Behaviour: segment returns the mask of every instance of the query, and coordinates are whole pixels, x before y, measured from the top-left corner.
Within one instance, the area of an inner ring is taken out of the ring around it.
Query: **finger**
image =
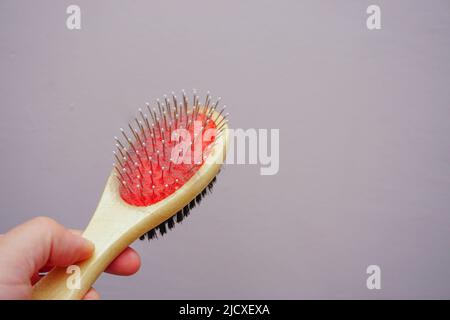
[[[39,270],[39,273],[44,273],[48,272],[56,266],[53,265],[47,264]],[[73,229],[67,229],[71,232],[77,235],[82,235],[82,231],[81,230]]]
[[[83,298],[83,300],[98,300],[100,299],[100,295],[94,288],[90,288],[90,289],[85,295]]]
[[[110,265],[105,271],[105,272],[118,275],[131,275],[137,272],[140,268],[140,258],[137,252],[129,247],[123,251]],[[40,272],[48,272],[55,266],[47,265],[41,268]],[[75,234],[79,235],[83,234],[81,230],[73,229],[69,229],[69,231]]]
[[[11,265],[18,266],[20,273],[24,273],[29,279],[38,271],[47,264],[57,266],[66,266],[85,259],[91,255],[94,249],[93,243],[71,232],[53,220],[45,217],[39,217],[29,221],[12,229],[2,237],[2,241],[7,251],[4,253]]]
[[[105,271],[112,274],[121,275],[128,276],[126,275],[131,275],[135,273],[139,270],[141,264],[140,257],[136,251],[132,248],[128,247],[111,263]]]
[[[131,275],[137,272],[140,268],[140,258],[137,252],[129,247],[123,251],[108,267],[105,272],[118,275]],[[45,272],[49,272],[54,266],[50,265],[46,265],[38,271],[42,273]]]
[[[77,235],[80,235],[81,236],[83,232],[83,231],[76,229],[68,229],[69,231]]]

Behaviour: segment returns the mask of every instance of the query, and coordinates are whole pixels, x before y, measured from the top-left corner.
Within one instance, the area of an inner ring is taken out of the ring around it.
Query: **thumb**
[[[94,245],[88,240],[72,232],[50,218],[42,217],[38,217],[14,228],[4,235],[1,240],[2,245],[7,254],[3,256],[9,266],[16,268],[15,273],[20,270],[22,275],[28,277],[28,279],[46,265],[59,266],[66,266],[85,259],[91,255],[94,249]]]

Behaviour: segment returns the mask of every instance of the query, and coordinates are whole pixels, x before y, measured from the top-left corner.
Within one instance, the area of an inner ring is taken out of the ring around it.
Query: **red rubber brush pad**
[[[179,152],[178,159],[171,159],[172,149],[176,155],[180,148],[180,140],[171,141],[169,129],[161,134],[156,125],[152,130],[135,131],[138,137],[126,151],[123,163],[123,168],[119,177],[120,183],[120,196],[127,204],[138,206],[149,206],[164,199],[181,187],[195,174],[207,158],[211,145],[214,141],[216,125],[213,120],[207,120],[204,130],[199,130],[205,119],[204,114],[198,114],[196,121],[197,127],[192,122],[190,126],[176,126],[187,131],[192,142],[191,152]],[[160,128],[164,128],[165,124],[159,123]],[[154,133],[153,140],[150,136]],[[163,137],[165,138],[163,147]]]

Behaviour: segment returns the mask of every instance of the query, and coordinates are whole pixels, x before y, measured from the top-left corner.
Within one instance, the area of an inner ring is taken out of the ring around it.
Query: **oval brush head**
[[[157,99],[156,107],[151,108],[150,104],[146,104],[148,115],[139,108],[139,116],[127,125],[129,130],[121,129],[122,140],[115,136],[117,150],[113,152],[116,162],[114,166],[116,177],[120,184],[119,192],[122,199],[128,204],[138,206],[149,206],[162,200],[176,191],[186,183],[198,170],[204,163],[227,121],[224,113],[226,105],[217,113],[220,97],[213,104],[211,94],[207,93],[204,103],[200,104],[198,96],[194,93],[191,105],[183,89],[180,102],[173,91],[170,99],[165,95],[162,101]],[[216,178],[216,177],[188,203],[174,215],[146,233],[148,240],[157,236],[157,230],[162,235],[175,226],[175,222],[181,222],[208,192],[212,191]],[[146,235],[141,235],[140,240],[144,239]]]
[[[69,275],[64,268],[55,268],[33,287],[33,299],[81,299],[98,277],[117,256],[132,242],[138,238],[152,238],[173,228],[176,222],[181,222],[212,188],[226,155],[228,136],[227,114],[224,114],[225,107],[218,111],[220,98],[214,102],[210,94],[201,102],[195,91],[191,100],[183,91],[179,100],[174,94],[157,101],[153,108],[148,104],[145,111],[139,109],[139,114],[128,126],[127,130],[121,129],[121,138],[115,137],[117,150],[114,151],[115,163],[95,212],[83,235],[94,243],[95,251],[92,257],[79,264],[80,288],[75,288],[66,286]]]

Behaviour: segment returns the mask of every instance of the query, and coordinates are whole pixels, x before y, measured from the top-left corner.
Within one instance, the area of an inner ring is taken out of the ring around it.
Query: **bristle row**
[[[144,240],[146,238],[150,240],[158,237],[158,234],[162,236],[168,232],[166,231],[173,229],[177,223],[181,223],[186,217],[188,217],[191,211],[195,206],[200,204],[202,200],[207,194],[212,192],[214,185],[217,180],[217,177],[214,177],[206,187],[192,200],[182,209],[177,212],[176,214],[149,231],[145,234],[140,237],[140,240]]]

